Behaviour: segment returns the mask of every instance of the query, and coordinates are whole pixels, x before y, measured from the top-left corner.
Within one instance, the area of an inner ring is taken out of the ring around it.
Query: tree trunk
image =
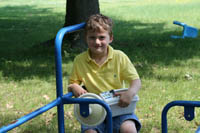
[[[99,1],[97,0],[67,0],[66,7],[66,11],[65,22],[64,27],[71,25],[78,24],[86,21],[89,16],[93,14],[99,13],[100,12],[99,5]],[[78,48],[82,49],[86,48],[86,45],[84,39],[84,35],[83,31],[78,32],[72,33],[67,35],[65,39],[67,39],[69,41],[72,48]]]

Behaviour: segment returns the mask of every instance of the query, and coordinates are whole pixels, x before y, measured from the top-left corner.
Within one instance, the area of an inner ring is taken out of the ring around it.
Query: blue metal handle
[[[11,124],[8,125],[1,128],[0,129],[0,133],[4,133],[24,123],[41,114],[56,106],[57,106],[58,118],[58,129],[59,133],[63,133],[65,132],[64,125],[64,109],[63,104],[77,103],[84,104],[84,103],[89,104],[99,104],[103,106],[106,109],[107,113],[107,118],[106,116],[108,123],[107,121],[108,132],[111,133],[112,133],[112,113],[110,108],[107,104],[102,101],[98,99],[92,99],[94,100],[88,99],[72,98],[73,94],[73,93],[70,92],[63,96],[63,92],[62,73],[62,57],[61,52],[62,42],[63,38],[66,33],[75,31],[80,29],[84,27],[85,25],[85,23],[80,23],[82,24],[79,24],[63,28],[58,32],[55,41],[55,54],[56,74],[56,87],[57,99],[46,105],[38,109],[33,112],[22,117]]]
[[[61,53],[62,41],[64,37],[64,35],[70,32],[72,32],[80,29],[84,27],[85,25],[85,23],[80,23],[82,24],[79,24],[71,26],[65,27],[59,30],[56,36],[55,43],[55,52],[56,68],[56,79],[57,93],[57,97],[59,97],[63,95],[62,73],[62,57]]]
[[[75,31],[80,29],[84,27],[85,25],[85,23],[80,23],[82,24],[79,24],[62,28],[63,29],[60,29],[56,36],[55,43],[55,55],[56,71],[56,88],[57,98],[63,96],[63,90],[62,73],[62,57],[61,53],[62,41],[64,37],[64,36],[66,33]],[[59,133],[63,133],[65,132],[64,125],[64,108],[62,103],[57,106],[58,118],[58,129]]]
[[[184,115],[185,119],[189,121],[193,120],[195,116],[194,115],[194,108],[196,107],[200,107],[200,101],[173,101],[169,103],[164,107],[164,108],[162,112],[162,116],[161,120],[162,119],[161,123],[162,125],[162,133],[166,133],[168,132],[167,125],[167,113],[170,108],[174,106],[183,106],[184,108]]]
[[[174,24],[182,26],[185,26],[187,24],[177,21],[173,21],[173,25]]]

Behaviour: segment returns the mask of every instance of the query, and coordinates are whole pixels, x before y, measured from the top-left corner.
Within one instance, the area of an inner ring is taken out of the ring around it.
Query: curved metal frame
[[[183,106],[184,108],[184,116],[187,121],[190,121],[194,119],[195,117],[194,110],[195,112],[195,107],[200,107],[200,101],[173,101],[169,103],[164,107],[164,108],[162,112],[161,125],[162,123],[161,127],[162,125],[162,133],[166,133],[168,132],[167,121],[167,113],[170,108],[176,106]]]
[[[56,74],[56,89],[57,99],[46,105],[24,116],[20,118],[8,125],[1,128],[0,129],[0,133],[3,133],[13,129],[14,128],[19,126],[26,122],[43,113],[47,111],[56,106],[57,106],[58,120],[58,131],[59,133],[63,133],[65,132],[64,121],[64,104],[72,104],[77,103],[88,107],[88,104],[99,104],[103,106],[107,112],[107,116],[106,117],[107,121],[108,133],[112,133],[112,113],[110,107],[104,102],[98,99],[76,98],[72,98],[73,94],[71,92],[64,95],[63,96],[63,91],[62,72],[62,57],[61,52],[62,46],[62,42],[65,34],[76,31],[83,28],[85,25],[85,23],[80,23],[82,24],[78,24],[71,26],[65,27],[59,30],[59,31],[56,36],[55,43],[55,54]],[[79,111],[87,112],[89,110],[86,108],[85,108],[82,110]]]

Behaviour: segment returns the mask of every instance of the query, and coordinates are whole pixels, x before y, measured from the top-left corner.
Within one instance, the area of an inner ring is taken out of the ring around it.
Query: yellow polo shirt
[[[102,92],[114,89],[118,89],[123,88],[123,81],[127,81],[129,82],[136,79],[139,79],[139,76],[135,68],[131,62],[127,55],[125,55],[122,51],[118,50],[114,50],[111,46],[109,46],[108,51],[108,57],[104,63],[100,66],[93,60],[91,58],[89,54],[89,50],[86,51],[77,56],[74,60],[74,62],[72,72],[69,79],[69,84],[76,83],[80,85],[84,85],[87,89],[89,92],[98,94]]]

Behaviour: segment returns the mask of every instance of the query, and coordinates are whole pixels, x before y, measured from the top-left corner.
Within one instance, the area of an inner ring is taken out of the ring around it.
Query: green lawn
[[[140,119],[143,127],[141,133],[161,133],[161,111],[166,104],[174,100],[200,100],[200,83],[200,40],[199,36],[194,39],[189,38],[183,39],[171,39],[169,35],[182,35],[182,27],[173,24],[174,20],[180,21],[200,29],[200,0],[169,0],[165,1],[157,0],[100,0],[100,7],[102,13],[111,17],[114,21],[114,41],[112,45],[114,48],[122,50],[128,55],[139,72],[142,82],[142,87],[139,93],[140,99],[137,105],[136,113]],[[9,123],[37,109],[50,102],[56,98],[55,70],[54,57],[54,48],[38,45],[49,39],[53,38],[64,23],[65,11],[65,0],[55,1],[57,0],[33,0],[29,1],[21,0],[16,1],[12,0],[1,0],[0,9],[0,69],[0,127]],[[11,133],[20,133],[57,132],[57,119],[56,108],[49,111],[11,131]],[[187,133],[194,132],[200,124],[200,112],[198,108],[195,111],[196,116],[194,120],[190,122],[184,120],[183,113],[184,111],[182,107],[171,108],[168,114],[168,129],[169,133]],[[73,105],[65,105],[66,132],[80,132],[80,127],[73,116]],[[72,67],[73,57],[78,53],[69,53],[63,55],[63,79],[64,93],[66,93],[67,85],[67,80]]]

